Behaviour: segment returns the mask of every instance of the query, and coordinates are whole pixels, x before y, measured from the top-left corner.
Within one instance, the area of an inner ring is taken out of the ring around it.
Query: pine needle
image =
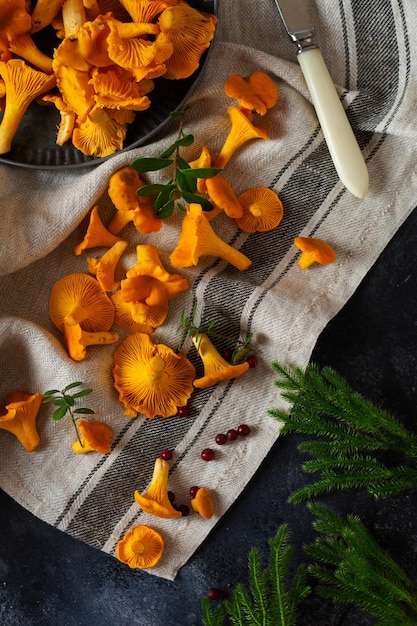
[[[305,583],[305,579],[307,570],[304,564],[298,566],[291,585],[288,579],[292,556],[292,548],[289,544],[289,531],[285,524],[279,528],[276,536],[269,541],[270,553],[269,565],[263,569],[258,548],[252,548],[248,557],[248,590],[242,583],[238,583],[232,591],[230,599],[224,601],[223,606],[211,607],[210,602],[207,598],[202,598],[203,620],[204,626],[223,626],[227,623],[233,626],[296,626],[297,611],[300,604],[309,594],[311,590]]]
[[[316,530],[324,535],[317,538],[314,543],[306,546],[305,551],[315,562],[307,569],[319,582],[317,589],[318,594],[337,602],[354,605],[380,619],[377,626],[415,626],[417,622],[417,591],[404,572],[379,545],[368,532],[358,517],[350,515],[344,520],[318,503],[309,505],[310,510],[318,517],[313,524]]]
[[[298,445],[298,450],[309,454],[311,458],[302,465],[305,472],[319,474],[319,478],[312,484],[302,488],[291,495],[289,501],[294,503],[312,499],[335,489],[364,488],[376,498],[392,495],[417,486],[417,436],[408,430],[396,418],[373,404],[351,388],[335,371],[327,367],[321,370],[311,363],[306,369],[296,368],[292,370],[275,361],[272,367],[280,377],[275,383],[280,390],[281,396],[290,403],[289,413],[278,409],[269,410],[269,415],[283,424],[281,434],[297,433],[314,437]],[[383,456],[394,458],[401,456],[401,463],[387,465]]]

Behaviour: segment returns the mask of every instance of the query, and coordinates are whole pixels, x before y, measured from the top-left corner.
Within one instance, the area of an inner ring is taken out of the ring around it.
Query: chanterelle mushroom
[[[117,349],[114,354],[114,386],[119,393],[119,399],[125,407],[125,416],[134,417],[141,412],[149,418],[153,418],[158,415],[164,417],[176,415],[178,406],[185,406],[193,391],[193,381],[195,377],[195,368],[184,355],[175,353],[172,349],[162,344],[154,344],[146,333],[136,333],[127,337]]]
[[[221,381],[235,378],[246,372],[249,368],[249,364],[247,361],[234,365],[231,364],[222,357],[209,338],[205,333],[199,333],[198,336],[193,335],[192,340],[203,362],[204,368],[204,374],[201,378],[194,380],[193,384],[197,388],[207,388]]]
[[[115,553],[118,560],[127,564],[130,568],[147,569],[153,567],[158,563],[162,556],[164,551],[164,541],[161,535],[154,529],[147,525],[137,525],[128,530],[122,539],[118,542]]]
[[[279,197],[272,189],[265,187],[258,187],[245,190],[238,198],[240,204],[243,210],[243,214],[236,219],[236,223],[243,231],[252,233],[269,231],[277,227],[283,218],[283,206]]]
[[[31,452],[40,444],[40,438],[37,429],[36,423],[37,415],[43,399],[43,394],[39,393],[32,394],[22,391],[14,391],[7,396],[4,407],[0,409],[0,429],[6,430],[15,435],[22,445],[27,451]]]
[[[161,458],[158,457],[155,462],[152,480],[145,493],[141,495],[136,489],[134,496],[137,503],[144,511],[153,515],[164,518],[176,518],[181,517],[182,513],[173,507],[169,499],[168,494],[169,463]]]
[[[298,261],[299,266],[303,269],[306,269],[315,263],[324,264],[328,264],[333,263],[336,259],[336,253],[330,244],[320,239],[305,237],[296,237],[294,240],[294,244],[300,249],[302,253]]]

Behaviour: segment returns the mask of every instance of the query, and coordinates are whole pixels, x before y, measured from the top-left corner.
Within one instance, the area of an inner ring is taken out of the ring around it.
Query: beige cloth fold
[[[111,455],[75,455],[70,448],[74,437],[70,420],[53,423],[48,404],[42,407],[37,421],[42,442],[34,452],[28,454],[10,434],[0,430],[0,487],[38,517],[81,540],[112,554],[118,541],[133,524],[147,523],[159,530],[167,541],[164,557],[151,573],[171,580],[241,492],[279,435],[278,425],[267,414],[268,409],[282,404],[275,387],[271,362],[276,359],[289,364],[306,365],[322,328],[344,305],[393,235],[417,204],[415,100],[417,8],[413,0],[372,0],[368,2],[317,0],[312,5],[319,43],[333,78],[339,90],[369,167],[370,187],[365,201],[353,197],[337,178],[296,60],[295,49],[286,37],[272,0],[228,2],[220,0],[218,32],[208,61],[190,98],[185,129],[195,135],[195,143],[184,155],[191,160],[205,144],[213,155],[218,153],[229,130],[228,107],[231,103],[222,89],[227,76],[236,72],[245,76],[260,69],[272,76],[280,91],[279,103],[257,124],[267,129],[269,140],[255,140],[241,149],[223,171],[237,194],[249,187],[266,186],[277,190],[284,204],[282,225],[270,233],[249,235],[239,231],[231,220],[221,215],[212,223],[217,233],[252,259],[254,265],[243,273],[214,258],[203,258],[197,267],[177,271],[189,279],[192,289],[170,302],[168,320],[151,338],[176,348],[181,312],[204,307],[205,320],[215,319],[217,331],[234,335],[251,332],[260,363],[242,377],[192,395],[189,418],[126,418],[113,386],[112,372],[114,345],[91,348],[87,360],[76,363],[66,355],[60,334],[49,318],[48,299],[55,280],[72,272],[87,272],[86,256],[100,257],[104,250],[93,250],[76,257],[72,249],[83,237],[77,225],[97,202],[103,223],[107,223],[115,210],[106,193],[109,175],[138,156],[156,156],[175,139],[176,129],[172,123],[166,135],[141,148],[119,154],[91,169],[48,171],[0,165],[0,274],[0,401],[13,389],[43,392],[81,379],[94,390],[85,403],[96,411],[95,418],[112,425],[115,437]],[[133,498],[134,489],[144,490],[149,482],[155,459],[165,447],[174,450],[169,488],[176,493],[176,502],[189,504],[189,487],[197,483],[213,490],[216,512],[210,521],[195,515],[167,521],[141,512]],[[156,245],[168,270],[170,253],[178,240],[181,216],[177,214],[157,233],[144,237],[130,225],[121,233],[130,244],[119,265],[121,275],[135,263],[135,246],[145,242]],[[334,264],[302,271],[297,264],[298,252],[292,241],[298,235],[319,237],[331,243],[339,256]],[[219,448],[214,442],[214,436],[242,423],[251,425],[251,435]],[[208,463],[201,460],[200,451],[207,446],[216,449],[216,459]],[[193,348],[188,340],[183,349],[194,360]]]

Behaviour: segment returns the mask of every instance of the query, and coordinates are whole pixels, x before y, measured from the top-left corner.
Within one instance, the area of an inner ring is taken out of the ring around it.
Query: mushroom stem
[[[62,18],[63,20],[65,37],[75,38],[78,30],[83,25],[86,20],[85,10],[82,0],[66,0],[62,6]]]
[[[204,333],[199,333],[198,336],[194,335],[192,337],[193,343],[199,355],[203,362],[204,368],[204,376],[193,381],[193,385],[198,388],[207,388],[223,380],[229,380],[237,377],[246,372],[249,368],[249,364],[245,362],[236,365],[232,365],[222,357],[213,344],[208,336]]]
[[[155,462],[153,475],[151,482],[146,492],[142,495],[136,490],[134,496],[137,503],[145,512],[164,518],[177,518],[182,516],[181,512],[174,509],[169,499],[168,494],[169,463],[158,457]]]

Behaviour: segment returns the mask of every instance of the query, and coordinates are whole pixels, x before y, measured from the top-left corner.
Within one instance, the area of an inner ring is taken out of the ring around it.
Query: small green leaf
[[[87,396],[87,395],[91,394],[93,390],[91,389],[85,389],[85,390],[78,392],[72,395],[72,396],[74,399]]]
[[[156,212],[157,216],[161,218],[161,219],[165,219],[171,216],[173,212],[175,205],[175,201],[169,201],[164,205]]]
[[[188,203],[197,203],[201,205],[204,212],[205,211],[210,211],[213,209],[213,205],[210,201],[203,197],[196,194],[192,194],[187,192],[183,192],[183,196],[184,200]]]
[[[77,409],[76,409],[72,412],[75,414],[91,414],[89,415],[96,413],[91,409],[82,407]]]
[[[195,193],[197,190],[197,180],[195,179],[189,178],[184,174],[182,170],[176,170],[176,179],[177,185],[182,192]]]
[[[63,388],[62,393],[64,393],[69,390],[82,385],[84,383],[80,382],[74,382]]]
[[[62,406],[58,408],[52,413],[51,418],[56,421],[60,420],[66,415],[67,411],[67,407],[66,406]]]
[[[220,168],[189,168],[187,169],[182,169],[182,173],[187,176],[193,178],[210,178],[215,176],[223,170]]]
[[[139,174],[151,171],[161,170],[167,167],[173,163],[173,160],[166,158],[149,158],[145,157],[134,160],[131,165]]]
[[[55,397],[51,399],[53,404],[54,405],[56,406],[68,408],[68,406],[63,397]]]
[[[65,401],[66,406],[70,407],[74,406],[75,402],[74,398],[72,396],[68,395],[65,394],[63,397],[64,403]]]
[[[49,401],[49,396],[56,394],[61,392],[58,390],[49,390],[45,392],[44,391],[43,395],[45,399],[44,401]]]
[[[153,184],[145,185],[144,186],[137,189],[136,194],[136,195],[141,196],[151,196],[159,194],[162,191],[166,188],[166,185],[160,184],[155,184],[157,183]]]
[[[186,169],[190,169],[190,166],[188,162],[180,156],[178,156],[177,159],[177,164],[178,168],[182,170]]]

